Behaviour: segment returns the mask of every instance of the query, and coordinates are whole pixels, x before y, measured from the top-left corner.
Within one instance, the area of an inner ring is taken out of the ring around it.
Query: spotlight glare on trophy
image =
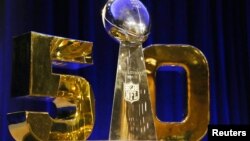
[[[154,123],[152,114],[150,98],[148,87],[147,75],[145,67],[143,52],[142,47],[142,43],[146,40],[149,33],[150,25],[150,18],[147,10],[143,4],[138,0],[109,0],[104,7],[102,15],[104,26],[109,35],[121,43],[120,44],[119,53],[117,69],[113,105],[110,132],[109,138],[112,140],[152,140],[156,139]]]

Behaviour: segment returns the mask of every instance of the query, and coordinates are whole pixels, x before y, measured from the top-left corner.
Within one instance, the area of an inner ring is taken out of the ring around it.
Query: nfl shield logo
[[[131,103],[138,101],[140,99],[139,88],[139,84],[135,84],[131,82],[127,83],[124,83],[124,94],[125,100]]]

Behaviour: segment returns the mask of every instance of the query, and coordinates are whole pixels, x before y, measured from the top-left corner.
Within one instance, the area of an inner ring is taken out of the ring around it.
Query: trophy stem
[[[137,43],[121,42],[119,52],[118,63],[117,68],[115,88],[111,123],[110,134],[109,138],[112,140],[156,140],[155,128],[152,114],[150,98],[148,87],[147,75],[146,73],[143,52],[141,43]]]

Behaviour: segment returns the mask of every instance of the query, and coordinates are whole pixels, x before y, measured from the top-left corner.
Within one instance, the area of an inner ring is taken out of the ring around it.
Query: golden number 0
[[[149,83],[154,120],[155,125],[158,139],[160,140],[183,141],[195,141],[199,140],[203,137],[207,130],[207,126],[209,122],[209,73],[208,64],[206,59],[204,55],[197,48],[187,45],[157,45],[152,45],[144,49],[145,60]],[[157,118],[156,114],[155,105],[156,107],[155,98],[155,94],[156,90],[155,83],[155,77],[157,69],[161,66],[181,66],[186,70],[187,74],[187,92],[188,98],[187,103],[187,110],[188,112],[186,118],[181,122],[162,122]]]

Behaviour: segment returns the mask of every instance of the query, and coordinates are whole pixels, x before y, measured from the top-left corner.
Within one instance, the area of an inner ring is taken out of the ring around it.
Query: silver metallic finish
[[[112,140],[155,140],[156,138],[155,128],[153,118],[149,93],[147,77],[142,48],[142,44],[148,37],[150,26],[150,19],[146,7],[138,0],[109,0],[105,6],[102,15],[104,27],[111,37],[120,42],[120,46],[117,69],[112,114],[110,133],[109,138]]]

